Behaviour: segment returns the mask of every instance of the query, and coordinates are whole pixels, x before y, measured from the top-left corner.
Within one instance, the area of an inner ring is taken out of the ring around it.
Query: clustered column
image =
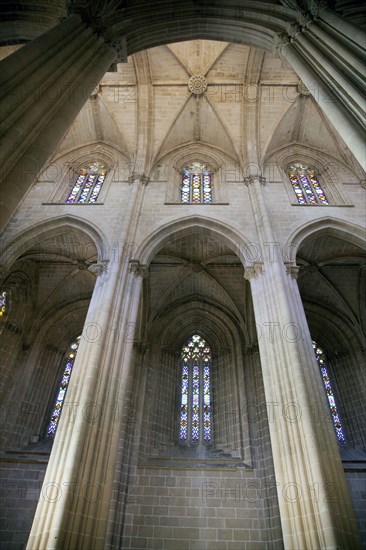
[[[290,22],[287,26],[287,32],[278,34],[275,38],[274,45],[274,55],[283,57],[297,73],[301,79],[362,166],[366,168],[365,147],[365,136],[366,124],[364,94],[366,90],[364,75],[364,37],[358,29],[338,17],[336,13],[328,9],[320,2],[314,2],[315,7],[312,12],[306,12],[298,11],[297,16],[297,22]]]
[[[266,402],[271,414],[269,425],[285,549],[292,550],[311,548],[359,548],[358,535],[335,435],[330,418],[328,422],[316,422],[311,407],[320,405],[322,410],[327,410],[326,400],[312,347],[311,340],[303,307],[295,278],[297,270],[295,266],[284,263],[281,253],[277,246],[268,246],[278,243],[265,201],[264,178],[252,176],[246,179],[262,252],[263,260],[245,268],[245,278],[250,280],[256,324],[262,332],[258,335]],[[271,250],[271,254],[267,257],[264,250]]]

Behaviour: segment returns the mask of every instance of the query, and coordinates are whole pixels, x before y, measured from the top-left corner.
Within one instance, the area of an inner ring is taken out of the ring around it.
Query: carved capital
[[[149,183],[150,179],[149,177],[145,176],[145,174],[140,174],[133,172],[129,178],[128,179],[130,185],[136,182],[143,184],[141,185],[146,185]]]
[[[244,269],[244,279],[251,281],[253,278],[257,278],[260,275],[264,273],[264,267],[263,262],[256,262],[251,265],[253,266],[249,266]]]
[[[131,260],[129,264],[129,271],[133,273],[137,276],[144,278],[147,278],[149,274],[148,270],[148,266],[140,264],[141,263],[137,260]]]
[[[314,18],[318,18],[320,14],[321,11],[327,8],[328,8],[328,4],[327,0],[310,0],[309,3],[309,9]]]
[[[93,100],[97,100],[101,95],[101,87],[99,83],[94,89],[91,94],[90,99]]]
[[[289,22],[286,26],[286,31],[289,36],[293,38],[295,38],[296,34],[300,33],[302,30],[301,25],[295,22]]]
[[[307,11],[299,11],[297,14],[297,18],[298,22],[301,26],[301,27],[306,28],[312,21],[313,23],[313,18],[311,14]]]
[[[286,272],[291,278],[296,280],[298,277],[299,270],[299,266],[297,266],[290,262],[285,262]]]
[[[297,88],[300,94],[306,96],[312,95],[311,94],[311,93],[302,81],[300,80],[297,86]]]
[[[287,44],[290,42],[290,38],[288,34],[284,33],[279,33],[275,35],[273,43],[273,56],[277,58],[282,57],[282,48]]]
[[[366,180],[364,179],[362,180],[360,180],[360,184],[362,188],[366,190]]]
[[[75,14],[79,15],[85,25],[93,30],[97,36],[102,38],[106,45],[112,48],[116,51],[115,62],[127,62],[127,50],[126,39],[123,35],[122,38],[117,30],[114,30],[113,21],[118,20],[121,11],[119,0],[110,0],[107,2],[102,2],[90,0],[66,0],[66,7],[68,15]]]
[[[109,260],[103,260],[103,261],[92,264],[88,267],[88,270],[96,276],[99,276],[103,273],[107,271],[108,265]]]
[[[258,175],[251,175],[244,178],[244,182],[247,187],[254,184],[257,180],[263,187],[266,183],[266,178],[262,176]]]

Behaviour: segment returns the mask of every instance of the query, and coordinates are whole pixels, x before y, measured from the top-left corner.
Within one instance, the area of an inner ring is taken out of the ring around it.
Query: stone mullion
[[[334,437],[330,436],[329,426],[315,426],[311,418],[302,416],[294,422],[289,422],[282,412],[282,406],[288,403],[294,403],[302,413],[306,410],[313,395],[320,399],[319,376],[308,375],[308,370],[316,368],[314,353],[311,357],[311,343],[300,295],[294,281],[290,284],[280,254],[276,252],[270,262],[265,260],[263,269],[246,268],[246,277],[250,279],[256,323],[263,328],[274,322],[281,332],[268,337],[266,333],[259,340],[262,367],[267,405],[278,404],[279,410],[274,409],[274,421],[269,424],[276,476],[285,548],[336,548],[338,544],[349,544],[358,549],[352,518],[352,510],[345,486],[343,473]],[[272,237],[272,243],[276,241],[259,178],[253,177],[250,182],[249,191],[257,226],[259,240],[262,245]],[[291,324],[305,329],[305,339],[286,342],[281,330]],[[338,485],[335,489],[337,496],[337,506],[328,501],[326,491],[329,471],[331,481],[337,480]],[[295,484],[296,489],[301,491],[301,499],[289,503],[282,492],[287,490],[288,484]],[[324,437],[330,441],[330,455],[325,463],[320,446]],[[340,505],[347,520],[339,520],[336,510]],[[316,502],[313,492],[317,483],[321,497]]]

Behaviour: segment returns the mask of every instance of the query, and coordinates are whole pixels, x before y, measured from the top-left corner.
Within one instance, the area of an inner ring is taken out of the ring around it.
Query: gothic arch
[[[342,239],[355,245],[363,249],[366,249],[366,238],[365,231],[361,226],[327,216],[308,223],[299,228],[297,228],[287,240],[284,247],[286,259],[289,261],[295,261],[298,250],[303,242],[310,237],[325,235],[333,236]]]
[[[43,241],[72,231],[76,231],[84,236],[96,249],[98,260],[104,259],[108,259],[108,241],[102,230],[90,222],[74,216],[62,215],[34,225],[27,229],[19,232],[6,247],[1,258],[3,270],[6,272],[16,260],[20,256],[30,248],[37,245]]]
[[[245,259],[240,253],[243,247],[250,245],[250,241],[242,235],[235,229],[231,228],[225,224],[216,221],[212,219],[199,216],[189,216],[189,217],[174,221],[156,229],[140,243],[136,256],[141,264],[149,265],[152,259],[159,250],[171,239],[195,233],[193,232],[199,231],[203,234],[209,235],[215,237],[226,245],[237,255],[245,267]]]

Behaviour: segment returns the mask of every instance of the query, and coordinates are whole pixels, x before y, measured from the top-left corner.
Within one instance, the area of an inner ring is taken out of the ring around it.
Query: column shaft
[[[92,30],[85,27],[78,15],[72,15],[55,27],[18,50],[1,62],[2,110],[0,129],[1,160],[0,189],[1,198],[0,211],[2,216],[0,230],[7,223],[44,164],[54,152],[57,146],[83,105],[114,59],[116,54],[115,50],[104,43]]]
[[[264,258],[262,270],[249,270],[256,324],[262,329],[259,344],[266,399],[270,420],[269,425],[285,549],[294,550],[317,548],[330,549],[360,547],[351,503],[334,432],[330,417],[328,421],[314,419],[313,406],[328,411],[319,371],[312,348],[310,334],[296,281],[287,273],[279,250],[275,246],[270,258]],[[249,191],[261,247],[272,237],[272,243],[277,241],[259,178],[253,177],[249,186]]]
[[[285,58],[297,73],[314,97],[332,124],[342,137],[361,165],[366,169],[365,146],[364,130],[361,127],[359,119],[355,117],[350,109],[347,105],[334,95],[334,90],[322,79],[322,73],[327,71],[320,64],[320,70],[316,60],[312,60],[310,55],[306,58],[304,52],[299,50],[294,44],[286,44],[282,49],[282,53]],[[332,76],[336,81],[336,74],[332,72]]]
[[[145,272],[135,263],[131,266],[125,256],[121,255],[117,261],[110,261],[108,268],[98,277],[88,312],[83,333],[48,466],[43,487],[56,494],[59,498],[40,499],[28,543],[28,548],[63,549],[98,550],[104,548],[121,429],[122,415],[118,413],[123,408],[131,372],[131,357],[134,335],[130,328],[136,325],[141,288],[141,277],[135,276]],[[136,211],[141,203],[145,187],[136,181],[131,189],[130,199],[120,237],[121,244],[130,242],[134,237]]]

